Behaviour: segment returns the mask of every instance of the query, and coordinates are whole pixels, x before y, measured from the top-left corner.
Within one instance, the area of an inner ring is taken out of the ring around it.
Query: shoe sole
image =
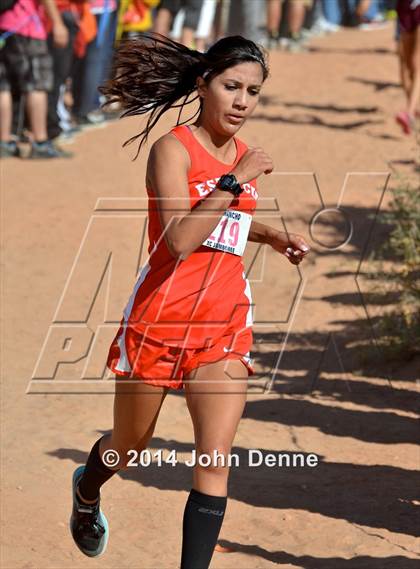
[[[70,137],[72,138],[61,139],[58,141],[60,145],[61,146],[74,144],[75,143],[75,139],[74,137]]]
[[[411,128],[410,124],[406,121],[405,122],[404,118],[398,115],[395,118],[396,122],[402,127],[404,134],[410,135],[411,133]]]
[[[74,542],[82,553],[89,557],[98,557],[102,555],[105,551],[107,546],[109,534],[109,527],[108,522],[106,517],[100,508],[100,520],[105,528],[105,536],[104,540],[101,545],[96,552],[86,551],[80,547],[80,546],[73,537]],[[72,480],[73,504],[76,498],[76,483],[80,476],[84,472],[85,466],[81,465],[74,471]],[[69,523],[69,527],[71,535],[73,536],[71,527],[72,523],[73,515],[71,515]]]
[[[0,150],[0,159],[9,158],[20,158],[21,156],[20,150],[18,149],[13,152],[5,151]]]
[[[45,160],[62,159],[66,159],[66,160],[74,157],[74,152],[62,151],[63,152],[59,155],[45,155],[35,154],[29,153],[29,155],[27,155],[26,159],[31,160]]]
[[[97,128],[95,129],[105,128],[107,125],[107,121],[103,121],[103,122],[96,123],[92,123],[80,124],[79,126],[82,132],[83,131],[87,131]]]

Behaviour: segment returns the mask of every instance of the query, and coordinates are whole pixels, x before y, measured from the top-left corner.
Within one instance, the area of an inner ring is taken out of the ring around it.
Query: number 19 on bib
[[[203,243],[203,245],[209,247],[242,256],[245,249],[252,220],[252,215],[237,210],[227,209],[223,214],[217,226]]]

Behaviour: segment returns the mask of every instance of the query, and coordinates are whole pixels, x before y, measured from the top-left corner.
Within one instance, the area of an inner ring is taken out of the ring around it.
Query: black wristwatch
[[[231,174],[222,175],[216,185],[216,188],[224,191],[228,191],[232,193],[237,198],[243,191],[243,189],[236,179],[235,175]]]

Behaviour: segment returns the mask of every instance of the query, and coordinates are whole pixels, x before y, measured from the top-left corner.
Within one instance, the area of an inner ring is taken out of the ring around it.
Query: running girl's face
[[[261,65],[257,62],[244,62],[229,68],[212,79],[208,86],[202,78],[198,78],[198,93],[204,103],[200,118],[219,134],[234,135],[253,112],[258,102],[263,80],[263,73]]]

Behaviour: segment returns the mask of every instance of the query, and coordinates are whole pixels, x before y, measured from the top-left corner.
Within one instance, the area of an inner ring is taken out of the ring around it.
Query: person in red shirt
[[[70,524],[73,539],[82,552],[93,557],[105,552],[109,531],[107,521],[100,507],[100,487],[119,470],[128,467],[129,450],[139,452],[148,446],[164,400],[170,388],[185,389],[187,405],[193,423],[197,456],[212,456],[210,464],[196,463],[193,472],[193,484],[184,510],[181,569],[205,569],[209,566],[223,520],[227,503],[228,465],[223,463],[230,451],[246,401],[246,383],[253,370],[249,356],[252,343],[252,300],[242,258],[247,241],[266,243],[295,264],[299,264],[310,249],[303,236],[283,232],[252,220],[258,199],[257,178],[274,170],[272,159],[262,148],[250,148],[235,135],[256,108],[268,70],[264,55],[255,43],[240,36],[227,37],[218,41],[204,54],[156,34],[145,34],[141,39],[123,44],[116,55],[118,74],[102,90],[111,103],[119,101],[128,116],[150,113],[145,129],[130,141],[140,140],[139,151],[153,127],[166,111],[178,104],[183,106],[198,96],[200,104],[196,121],[177,126],[152,145],[147,166],[146,185],[149,201],[149,258],[140,273],[109,354],[108,365],[116,374],[113,430],[96,441],[85,464],[73,472],[73,507]],[[215,451],[224,458],[215,462]]]

